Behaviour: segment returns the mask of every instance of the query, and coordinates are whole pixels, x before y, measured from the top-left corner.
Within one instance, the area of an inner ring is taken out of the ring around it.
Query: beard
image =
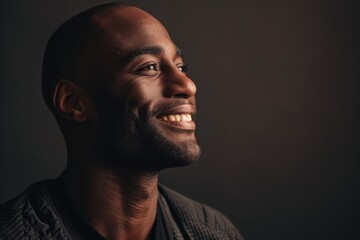
[[[99,124],[98,135],[99,153],[102,164],[111,169],[129,169],[154,173],[166,168],[186,166],[196,162],[200,157],[201,151],[198,143],[195,137],[189,137],[189,139],[181,141],[170,137],[166,135],[166,131],[159,125],[159,121],[155,117],[159,111],[167,108],[171,108],[174,104],[182,104],[177,100],[173,100],[172,104],[168,103],[157,104],[151,112],[143,111],[139,116],[135,115],[131,109],[123,104],[120,106],[114,106],[107,103],[105,108],[97,108],[105,111],[99,110]],[[184,130],[172,130],[182,134],[190,136],[194,134],[192,131]]]

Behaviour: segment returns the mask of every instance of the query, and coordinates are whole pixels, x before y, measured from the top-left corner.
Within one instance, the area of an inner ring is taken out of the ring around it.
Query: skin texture
[[[168,122],[160,119],[163,115],[184,113],[194,115],[196,111],[195,102],[196,85],[186,75],[181,54],[162,25],[154,17],[135,7],[116,7],[92,15],[92,20],[102,31],[102,44],[95,57],[91,59],[87,72],[76,82],[70,79],[62,79],[56,85],[53,98],[53,103],[57,114],[71,126],[64,132],[68,153],[68,165],[65,171],[65,183],[70,200],[91,225],[101,234],[108,239],[148,239],[156,216],[158,172],[167,167],[185,166],[197,160],[200,155],[200,149],[195,137],[195,125],[194,121],[180,122]]]

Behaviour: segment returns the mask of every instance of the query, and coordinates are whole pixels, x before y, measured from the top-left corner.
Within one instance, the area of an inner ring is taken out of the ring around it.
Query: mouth
[[[170,127],[185,130],[195,130],[196,126],[195,121],[194,123],[193,118],[195,114],[195,108],[193,105],[189,104],[183,104],[170,109],[164,113],[159,114],[157,118],[160,121]]]
[[[175,114],[165,115],[158,118],[159,119],[163,121],[176,122],[181,122],[185,121],[186,122],[190,122],[192,121],[192,117],[190,113],[187,113],[183,114]]]

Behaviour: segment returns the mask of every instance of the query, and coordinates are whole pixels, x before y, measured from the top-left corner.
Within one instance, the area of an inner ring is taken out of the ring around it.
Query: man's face
[[[98,57],[95,76],[99,89],[95,95],[94,100],[97,111],[97,119],[99,154],[107,160],[107,164],[140,168],[145,170],[156,171],[169,167],[189,165],[200,157],[200,148],[195,137],[195,124],[192,119],[196,111],[195,102],[196,85],[186,76],[184,63],[182,59],[180,50],[174,45],[164,27],[155,19],[141,10],[131,7],[127,7],[116,10],[110,14],[95,17],[96,21],[105,29],[105,40],[107,48]]]

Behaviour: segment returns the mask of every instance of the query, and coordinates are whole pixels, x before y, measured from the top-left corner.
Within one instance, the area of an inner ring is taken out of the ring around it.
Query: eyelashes
[[[148,65],[143,67],[137,70],[140,71],[159,71],[159,66],[158,68],[157,64],[150,64]]]
[[[186,65],[178,66],[179,70],[182,72],[187,73],[189,70],[189,66],[187,63]]]
[[[145,66],[141,67],[135,71],[138,73],[146,74],[147,73],[159,72],[160,70],[159,64],[153,63]],[[189,65],[187,64],[185,65],[180,65],[176,66],[181,72],[186,73],[189,71]]]

